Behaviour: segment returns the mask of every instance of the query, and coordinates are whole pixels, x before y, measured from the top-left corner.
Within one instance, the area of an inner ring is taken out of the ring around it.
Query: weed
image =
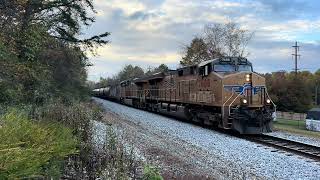
[[[163,180],[162,176],[160,174],[158,169],[154,167],[147,165],[144,167],[143,180]]]
[[[62,126],[62,125],[53,122],[44,124],[40,122],[35,122],[27,118],[27,117],[24,113],[20,112],[16,109],[13,109],[1,116],[1,121],[2,125],[0,133],[0,179],[13,179],[17,178],[40,177],[45,176],[45,171],[51,169],[52,175],[57,173],[53,173],[53,169],[49,168],[50,162],[54,162],[55,166],[63,161],[63,160],[67,155],[77,153],[78,140],[73,136],[71,130]]]

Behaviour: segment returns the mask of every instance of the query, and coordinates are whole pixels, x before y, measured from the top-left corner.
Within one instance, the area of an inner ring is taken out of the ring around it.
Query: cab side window
[[[207,76],[209,73],[209,66],[207,65],[205,66],[204,67],[204,76]]]
[[[212,70],[212,66],[209,64],[206,65],[199,68],[199,75],[204,76],[208,76]]]

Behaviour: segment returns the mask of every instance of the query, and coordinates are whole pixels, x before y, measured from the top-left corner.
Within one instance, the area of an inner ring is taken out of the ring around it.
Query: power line
[[[298,59],[298,56],[300,59],[301,55],[299,54],[298,54],[300,46],[299,47],[297,42],[296,40],[294,47],[293,45],[292,47],[294,48],[294,54],[292,54],[294,58],[295,62],[295,70],[294,68],[296,76],[299,69],[298,68],[298,63],[297,65],[298,61],[297,63]]]

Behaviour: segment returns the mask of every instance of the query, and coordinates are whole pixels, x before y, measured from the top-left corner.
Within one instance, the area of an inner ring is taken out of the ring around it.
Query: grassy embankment
[[[74,179],[80,179],[87,178],[94,179],[98,178],[107,179],[125,179],[136,178],[161,180],[158,170],[146,164],[142,164],[134,158],[133,153],[127,154],[127,151],[115,133],[112,127],[108,127],[104,146],[97,150],[93,138],[93,126],[92,121],[99,121],[103,116],[102,111],[99,106],[92,103],[83,103],[79,102],[66,105],[58,102],[54,103],[48,103],[48,105],[30,110],[30,108],[2,108],[0,115],[0,179],[57,179],[64,177]],[[141,175],[137,170],[140,166],[145,167]]]
[[[77,146],[79,143],[78,139],[72,134],[72,130],[61,125],[55,122],[48,123],[38,122],[30,120],[26,114],[14,109],[15,110],[10,110],[1,116],[0,123],[1,123],[0,130],[0,179],[38,178],[43,177],[44,174],[51,177],[58,177],[61,170],[63,159],[68,155],[77,153]]]
[[[297,134],[302,135],[310,136],[311,137],[320,138],[320,133],[318,132],[311,131],[307,130],[305,125],[305,121],[298,121],[282,119],[277,119],[277,121],[273,123],[274,127],[275,130],[279,130],[283,131]]]

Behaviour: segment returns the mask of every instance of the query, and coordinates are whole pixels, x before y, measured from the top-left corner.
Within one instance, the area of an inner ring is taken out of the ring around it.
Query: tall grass
[[[111,126],[107,126],[105,135],[102,139],[104,143],[101,147],[97,148],[93,135],[94,129],[92,121],[101,121],[103,114],[102,109],[97,105],[91,102],[75,102],[66,104],[59,101],[55,101],[49,103],[44,106],[30,106],[13,109],[8,109],[2,108],[2,115],[0,119],[0,179],[30,178],[59,179],[147,179],[161,179],[161,177],[156,169],[147,166],[143,170],[144,164],[136,159],[132,149],[124,145],[125,139],[117,134]]]
[[[13,179],[20,178],[41,177],[48,173],[57,174],[49,167],[64,159],[67,155],[77,153],[78,140],[73,135],[71,130],[55,122],[48,123],[36,122],[30,120],[26,114],[16,109],[12,109],[1,116],[0,120],[1,124],[0,131],[0,179]]]

